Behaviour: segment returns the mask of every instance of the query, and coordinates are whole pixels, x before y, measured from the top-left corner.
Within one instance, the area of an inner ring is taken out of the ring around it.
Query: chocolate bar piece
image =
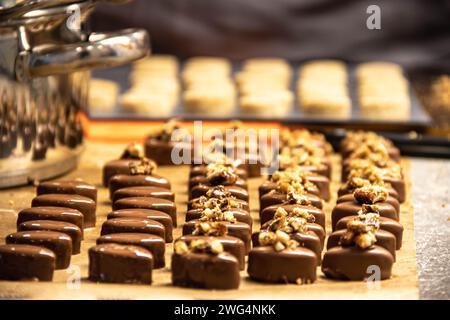
[[[81,241],[83,237],[83,231],[78,226],[71,223],[66,222],[62,221],[44,220],[29,220],[21,223],[17,228],[18,231],[34,231],[38,230],[45,231],[52,231],[67,234],[71,238],[72,242],[72,254],[74,255],[80,253]]]
[[[72,249],[72,240],[68,235],[60,232],[48,231],[23,231],[14,233],[8,235],[5,240],[7,244],[23,244],[39,246],[49,249],[54,253],[56,258],[55,265],[55,269],[65,269],[69,267],[71,259]]]
[[[246,250],[246,254],[250,250],[251,244],[251,228],[248,224],[240,222],[236,222],[222,221],[226,226],[228,230],[228,234],[227,235],[235,237],[240,239],[244,242]],[[202,222],[199,220],[192,220],[187,222],[183,225],[182,234],[184,235],[188,235],[192,234],[195,229],[197,223]]]
[[[251,228],[253,222],[252,218],[249,212],[241,209],[235,209],[231,208],[226,210],[226,211],[230,213],[235,217],[238,222],[242,222],[248,224]],[[203,209],[192,209],[187,211],[185,221],[187,222],[193,220],[200,219],[202,215],[203,211]]]
[[[239,199],[243,200],[247,202],[249,201],[249,195],[247,190],[243,188],[236,186],[224,186],[224,189],[229,192],[233,196]],[[212,188],[212,186],[204,185],[198,185],[194,187],[190,190],[189,196],[189,200],[203,196]]]
[[[382,229],[375,231],[376,242],[377,246],[383,247],[391,253],[395,262],[396,252],[395,254],[396,246],[396,240],[395,236],[391,233]],[[339,246],[340,241],[341,237],[346,233],[347,229],[338,230],[333,232],[328,238],[327,243],[327,250],[331,249],[331,248]]]
[[[103,168],[103,184],[104,188],[109,186],[109,182],[112,177],[116,175],[130,175],[131,173],[130,164],[139,164],[141,160],[139,159],[116,159],[118,160],[113,160],[106,163]]]
[[[68,181],[58,180],[56,181],[52,181],[42,182],[38,185],[37,190],[37,195],[48,194],[75,194],[87,197],[91,199],[96,202],[97,200],[97,189],[92,185],[81,180],[74,180]]]
[[[96,219],[96,205],[95,201],[89,198],[82,196],[74,194],[44,194],[36,197],[32,200],[32,207],[50,206],[65,207],[75,209],[79,211],[83,214],[84,220],[84,228],[95,227]]]
[[[175,227],[177,226],[177,222],[176,207],[175,203],[165,199],[154,198],[150,197],[131,197],[120,199],[113,203],[113,210],[128,209],[144,209],[155,210],[167,213],[172,219],[173,225]]]
[[[278,252],[271,246],[260,246],[252,249],[249,253],[248,264],[248,273],[251,279],[258,281],[272,283],[313,283],[316,279],[316,268],[318,263],[316,254],[311,250],[306,248],[300,247],[285,250]]]
[[[403,227],[400,223],[392,219],[384,217],[379,217],[379,229],[387,231],[394,235],[396,239],[396,250],[400,249],[402,245]],[[333,231],[337,230],[346,229],[348,222],[358,216],[348,216],[339,220],[336,225]]]
[[[280,192],[274,190],[274,191],[267,193],[260,198],[260,212],[262,212],[265,208],[273,205],[282,204],[296,203],[294,199],[289,198],[288,194]],[[305,202],[321,210],[323,206],[323,200],[317,196],[312,194],[308,193],[301,195]],[[302,202],[298,204],[303,204]]]
[[[112,201],[114,202],[120,199],[130,197],[150,197],[164,199],[174,202],[175,196],[173,192],[168,189],[158,187],[146,186],[138,186],[136,187],[131,187],[120,189],[114,192],[112,197]]]
[[[177,239],[177,241],[183,241],[189,245],[192,241],[205,239],[212,238],[218,241],[222,244],[224,251],[229,253],[237,259],[239,264],[240,270],[244,270],[245,266],[245,246],[244,242],[240,239],[236,237],[224,235],[225,236],[216,236],[212,237],[200,235],[184,235]]]
[[[332,211],[332,229],[334,230],[337,222],[341,219],[347,216],[357,215],[360,210],[362,210],[363,205],[353,202],[343,202],[336,205]],[[394,207],[390,204],[386,202],[380,202],[375,204],[378,210],[380,216],[385,217],[399,221],[399,216]]]
[[[152,234],[160,237],[165,240],[165,231],[164,226],[160,223],[156,221],[147,219],[129,218],[116,218],[107,220],[103,223],[101,231],[101,235],[111,234],[118,233],[143,233]]]
[[[336,202],[337,204],[347,202],[351,202],[358,203],[353,194],[348,194],[338,197],[337,201]],[[395,198],[391,196],[388,196],[385,201],[387,203],[391,204],[395,209],[398,214],[400,213],[400,205],[399,201]]]
[[[124,218],[132,218],[152,220],[159,222],[164,226],[165,232],[165,241],[169,243],[173,241],[173,225],[172,218],[166,213],[161,211],[145,209],[123,209],[117,210],[112,212],[108,214],[107,219]]]
[[[0,279],[5,280],[27,280],[48,281],[52,281],[54,272],[56,259],[55,254],[51,250],[38,246],[22,244],[7,244],[5,245],[0,245]]]
[[[165,267],[165,244],[164,239],[158,236],[152,234],[138,233],[115,233],[101,236],[96,240],[97,245],[109,243],[113,243],[123,245],[129,245],[142,247],[149,251],[152,255],[154,260],[154,264],[153,268],[157,269]]]
[[[319,224],[323,228],[325,228],[325,213],[321,210],[315,207],[309,205],[289,204],[285,204],[281,205],[275,205],[269,206],[262,210],[260,214],[260,220],[261,224],[263,224],[270,220],[274,217],[275,213],[280,207],[286,210],[289,215],[294,209],[299,209],[304,210],[309,213],[313,215],[315,219],[315,223]]]
[[[118,190],[123,188],[141,186],[150,186],[162,188],[171,190],[171,185],[169,181],[165,178],[158,175],[152,174],[154,175],[116,175],[111,178],[109,182],[110,196],[111,200],[114,193]]]
[[[82,230],[83,228],[83,214],[75,209],[60,207],[33,207],[31,208],[24,209],[19,212],[17,220],[17,226],[26,221],[39,220],[47,220],[62,221],[74,224]]]
[[[376,270],[373,269],[373,265],[379,268],[379,280],[389,279],[391,275],[394,259],[390,252],[384,248],[373,244],[370,248],[362,249],[356,246],[342,247],[340,246],[332,248],[325,253],[322,262],[322,272],[329,278],[345,280],[364,280],[373,275]]]
[[[122,245],[111,243],[97,245],[89,249],[89,280],[97,282],[116,283],[131,283],[152,284],[153,255],[147,250],[138,246],[126,245]]]

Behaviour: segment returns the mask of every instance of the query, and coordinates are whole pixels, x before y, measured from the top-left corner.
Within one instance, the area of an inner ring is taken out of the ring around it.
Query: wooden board
[[[419,299],[414,236],[413,213],[411,198],[409,176],[410,166],[408,160],[402,160],[407,180],[407,200],[401,209],[401,222],[405,228],[402,249],[397,252],[397,260],[393,269],[393,278],[380,282],[378,287],[370,287],[364,282],[336,281],[326,279],[318,268],[318,281],[309,285],[271,285],[254,282],[248,279],[246,271],[241,272],[241,284],[239,290],[217,291],[179,288],[171,285],[170,260],[172,245],[166,245],[166,262],[168,267],[153,271],[154,282],[151,286],[141,285],[96,284],[88,281],[88,249],[93,246],[100,232],[100,228],[111,208],[107,189],[101,186],[101,170],[104,163],[119,156],[125,145],[120,144],[87,143],[87,149],[82,158],[78,169],[65,177],[71,179],[80,177],[97,186],[99,190],[97,213],[97,227],[85,230],[85,238],[82,244],[81,254],[73,256],[71,266],[68,270],[56,270],[53,282],[49,283],[0,281],[0,298],[57,299],[415,299]],[[0,243],[4,243],[4,236],[16,230],[17,211],[29,207],[36,188],[29,186],[0,191]],[[186,166],[160,167],[158,172],[171,180],[176,196],[179,227],[174,230],[174,238],[180,236],[186,208],[187,192],[187,183],[189,168]],[[335,201],[340,173],[340,160],[338,156],[333,156],[333,174],[332,193],[334,197],[324,208],[327,215],[327,233],[330,234],[330,213]],[[249,179],[249,188],[251,199],[252,216],[255,220],[254,231],[259,229],[257,188],[263,182],[262,178]],[[81,274],[81,282],[76,281],[77,274]]]

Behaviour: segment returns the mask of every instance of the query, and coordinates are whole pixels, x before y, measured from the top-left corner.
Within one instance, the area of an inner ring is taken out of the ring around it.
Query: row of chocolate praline
[[[341,151],[343,160],[342,173],[343,184],[339,190],[337,202],[332,212],[332,228],[333,232],[329,237],[327,243],[327,251],[324,255],[322,266],[323,273],[329,278],[349,280],[382,280],[389,279],[392,274],[392,267],[396,257],[396,250],[400,249],[402,245],[403,226],[399,223],[400,217],[400,203],[405,202],[405,184],[400,163],[400,152],[390,141],[372,132],[353,132],[348,134],[341,144]]]
[[[52,181],[40,183],[37,187],[37,196],[32,200],[31,207],[20,211],[17,220],[17,231],[6,236],[5,245],[0,245],[0,279],[7,280],[27,280],[52,281],[55,270],[68,268],[71,261],[71,256],[79,254],[84,229],[94,227],[96,222],[96,212],[97,190],[94,186],[81,180],[71,181]]]

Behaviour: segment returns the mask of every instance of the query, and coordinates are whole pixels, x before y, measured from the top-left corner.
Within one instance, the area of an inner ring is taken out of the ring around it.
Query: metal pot
[[[90,33],[86,20],[99,1],[49,0],[0,0],[0,188],[24,184],[37,180],[45,179],[65,173],[75,167],[80,153],[83,149],[83,129],[81,125],[79,112],[86,108],[90,74],[89,69],[117,66],[141,58],[149,52],[148,36],[145,30],[133,29],[123,30],[113,33]],[[127,1],[108,1],[103,2],[123,3]]]

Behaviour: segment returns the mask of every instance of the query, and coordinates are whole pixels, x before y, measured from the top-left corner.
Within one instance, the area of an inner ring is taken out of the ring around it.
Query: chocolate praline
[[[11,280],[15,281],[19,280],[24,281],[28,280],[47,281],[52,281],[55,268],[55,263],[56,259],[55,255],[51,250],[38,246],[22,244],[8,244],[4,245],[0,245],[0,279],[5,280]]]
[[[158,165],[176,165],[172,159],[172,152],[175,147],[179,148],[179,152],[176,152],[177,157],[179,153],[188,153],[193,154],[193,149],[191,143],[184,142],[180,142],[164,141],[156,139],[153,137],[148,137],[145,142],[145,156],[150,158],[154,160]]]
[[[317,188],[316,190],[310,190],[309,193],[313,194],[319,197],[325,201],[329,201],[331,197],[330,192],[330,184],[329,179],[323,176],[313,174],[306,177],[305,179],[315,184]],[[265,194],[277,188],[277,183],[270,181],[265,181],[259,188],[259,196],[260,198]]]
[[[132,218],[152,220],[159,222],[164,226],[165,232],[165,242],[173,242],[173,225],[172,218],[166,213],[161,211],[145,209],[122,209],[120,210],[116,210],[112,212],[107,215],[107,219],[124,218]]]
[[[48,231],[42,231],[23,231],[10,234],[5,238],[6,244],[23,244],[40,246],[49,249],[54,253],[56,258],[55,265],[55,269],[66,269],[70,265],[72,250],[72,240],[68,235],[60,232]]]
[[[83,214],[84,220],[84,228],[95,227],[96,221],[96,203],[92,199],[82,196],[74,194],[45,194],[35,197],[32,201],[32,207],[50,206],[65,207],[75,209],[79,211]]]
[[[133,283],[152,284],[153,256],[149,251],[141,247],[128,245],[122,245],[111,243],[97,245],[89,249],[89,280],[97,282],[116,283]]]
[[[120,189],[129,187],[146,186],[161,187],[159,188],[171,189],[171,185],[169,181],[165,178],[158,175],[115,175],[110,179],[109,183],[110,199],[112,199],[114,192]]]
[[[248,273],[251,279],[258,281],[272,283],[313,283],[316,279],[316,268],[318,264],[316,255],[312,250],[301,247],[293,249],[288,249],[278,252],[274,250],[272,246],[261,246],[252,249],[249,253],[248,264]]]
[[[156,221],[147,219],[127,218],[115,218],[107,220],[103,223],[101,231],[101,235],[111,234],[118,233],[141,233],[152,234],[160,237],[165,240],[165,231],[164,226],[160,223]]]
[[[347,186],[345,185],[346,184],[342,185],[338,191],[338,197],[341,197],[348,194],[354,194],[352,193],[356,190],[354,188],[352,189]],[[388,186],[386,188],[388,192],[389,196],[396,198],[398,201],[399,199],[399,197],[397,191],[395,191],[392,187]]]
[[[239,199],[243,200],[247,202],[249,201],[249,196],[248,191],[243,188],[236,186],[224,186],[224,187],[227,191],[231,193],[231,195]],[[203,196],[210,190],[212,186],[206,185],[198,185],[194,187],[193,187],[190,193],[189,194],[189,200]]]
[[[348,194],[338,197],[336,203],[350,202],[359,203],[352,194]],[[400,213],[400,205],[399,201],[395,198],[391,196],[388,195],[388,196],[384,202],[391,204],[395,209],[397,213]]]
[[[276,191],[272,191],[274,192],[267,193],[260,198],[260,212],[261,212],[266,208],[273,205],[289,203],[289,199],[287,194]],[[311,206],[315,207],[319,209],[322,209],[323,205],[323,201],[318,196],[311,194],[308,193],[304,195],[306,199],[310,202]]]
[[[218,241],[222,244],[224,251],[229,253],[236,257],[239,262],[240,270],[244,270],[245,266],[245,251],[246,251],[244,242],[240,239],[236,237],[226,235],[222,236],[216,236],[212,237],[200,235],[184,235],[177,239],[178,240],[183,241],[189,245],[191,241],[196,240],[200,240],[213,238],[213,239]]]
[[[142,161],[139,159],[115,159],[117,160],[112,160],[106,163],[103,168],[103,184],[104,188],[109,186],[109,182],[112,177],[116,175],[127,175],[131,174],[130,165],[133,164],[138,164]]]
[[[83,227],[83,214],[75,209],[60,207],[55,207],[50,206],[46,207],[34,207],[21,210],[18,214],[17,222],[17,226],[26,221],[39,220],[45,220],[62,221],[74,224],[78,226],[82,231]]]
[[[314,216],[316,223],[325,228],[325,213],[321,210],[315,207],[309,205],[289,204],[279,204],[275,205],[269,206],[262,210],[260,214],[260,221],[262,225],[273,218],[277,209],[282,208],[286,210],[289,215],[292,211],[296,208],[303,210]]]
[[[216,255],[205,253],[197,253],[190,252],[181,255],[174,253],[172,257],[171,269],[172,273],[172,283],[176,286],[223,290],[238,289],[240,282],[239,263],[236,257],[227,252]]]
[[[228,183],[221,183],[219,184],[210,182],[207,177],[203,176],[196,176],[188,180],[188,189],[189,191],[196,186],[200,185],[204,185],[213,186],[220,185],[235,186],[248,190],[248,185],[246,181],[240,178],[238,178],[235,182],[230,184]]]
[[[226,211],[231,213],[235,217],[238,222],[242,222],[247,224],[251,227],[253,222],[252,218],[249,212],[241,209],[235,209],[231,208],[226,210]],[[192,220],[199,219],[202,217],[203,209],[192,209],[187,211],[185,221],[187,222]]]
[[[96,241],[97,245],[109,243],[113,243],[123,245],[129,245],[142,247],[149,251],[152,255],[154,260],[154,264],[153,268],[157,269],[165,267],[165,244],[164,240],[160,237],[152,234],[138,233],[116,233],[100,236]]]
[[[131,197],[120,199],[113,203],[113,210],[128,209],[146,209],[159,211],[167,213],[171,217],[174,228],[177,226],[177,222],[176,207],[175,203],[165,199],[154,198],[150,197]]]
[[[87,197],[91,199],[96,202],[97,200],[97,190],[94,185],[85,182],[81,180],[72,180],[68,181],[62,180],[57,180],[55,181],[50,181],[42,182],[38,185],[37,190],[37,195],[48,194],[75,194]]]
[[[83,236],[83,231],[77,226],[71,223],[66,222],[62,221],[44,220],[29,220],[21,223],[17,228],[18,231],[32,231],[37,230],[58,232],[66,234],[72,239],[72,254],[80,254],[81,241]]]
[[[205,176],[206,178],[207,172],[207,165],[197,165],[190,168],[189,179],[190,179],[197,176]],[[248,179],[248,175],[247,170],[246,170],[242,168],[236,168],[235,171],[236,173],[241,179],[246,180]]]
[[[233,199],[233,202],[237,205],[230,207],[232,208],[236,208],[250,212],[249,202],[239,199]],[[190,199],[187,204],[187,208],[188,210],[197,209],[195,208],[194,207],[194,203],[199,201],[200,197],[199,198],[195,198],[191,200]]]
[[[114,202],[120,199],[130,197],[148,197],[164,199],[174,202],[175,198],[175,194],[171,191],[169,189],[157,187],[147,186],[139,186],[135,187],[129,187],[120,189],[114,192],[112,197],[112,201]]]
[[[380,280],[389,279],[391,276],[394,259],[392,255],[385,248],[375,245],[374,245],[367,249],[361,249],[355,246],[345,247],[340,246],[332,248],[325,253],[322,262],[322,272],[329,278],[344,280],[364,280],[373,275],[374,270],[371,268],[376,265],[380,272],[378,274]]]

